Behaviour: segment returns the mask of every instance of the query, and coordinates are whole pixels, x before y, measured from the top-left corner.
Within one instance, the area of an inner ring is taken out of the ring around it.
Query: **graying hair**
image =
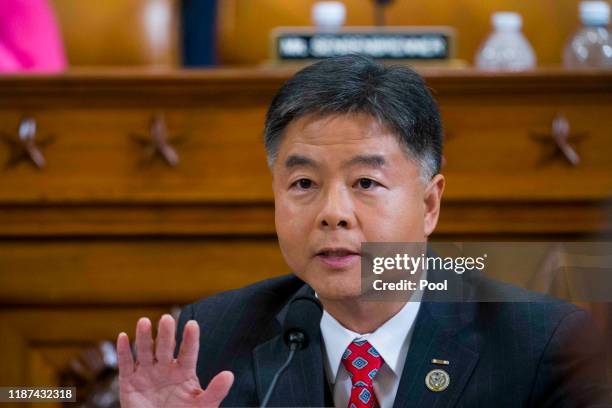
[[[370,115],[396,134],[405,151],[420,166],[422,179],[427,182],[440,171],[442,152],[442,127],[437,104],[421,77],[414,71],[406,66],[396,65],[386,66],[367,57],[358,54],[327,59],[308,66],[297,73],[282,86],[273,99],[266,116],[264,139],[269,167],[273,166],[284,131],[290,122],[306,115],[312,114],[321,116],[356,113],[364,113]]]

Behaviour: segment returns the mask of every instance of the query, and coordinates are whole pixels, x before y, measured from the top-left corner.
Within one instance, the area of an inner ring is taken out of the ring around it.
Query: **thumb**
[[[222,371],[215,376],[210,382],[204,391],[201,396],[201,402],[204,406],[209,407],[213,406],[215,407],[219,406],[228,393],[234,381],[234,374],[230,371]]]

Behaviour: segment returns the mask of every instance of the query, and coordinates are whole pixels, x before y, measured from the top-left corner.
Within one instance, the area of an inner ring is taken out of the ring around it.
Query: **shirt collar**
[[[399,312],[372,333],[364,334],[359,334],[344,327],[324,309],[320,327],[325,346],[327,360],[326,369],[330,382],[335,383],[340,365],[342,355],[351,342],[356,339],[366,339],[378,352],[395,375],[400,376],[404,365],[413,326],[420,306],[420,302],[412,301],[405,304]]]

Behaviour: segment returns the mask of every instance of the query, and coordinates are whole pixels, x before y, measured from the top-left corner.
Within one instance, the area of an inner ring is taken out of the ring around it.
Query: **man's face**
[[[445,180],[440,174],[427,184],[422,181],[418,165],[404,151],[395,135],[367,114],[345,114],[329,116],[306,116],[292,122],[287,127],[272,169],[275,201],[275,221],[280,247],[286,261],[296,275],[313,287],[321,299],[338,300],[360,296],[360,242],[424,242],[436,226],[440,201]]]

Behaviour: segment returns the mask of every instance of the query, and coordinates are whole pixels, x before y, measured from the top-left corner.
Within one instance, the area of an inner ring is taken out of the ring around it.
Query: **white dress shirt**
[[[415,320],[421,303],[414,301],[406,303],[398,313],[372,333],[360,335],[344,327],[325,310],[323,314],[320,327],[325,347],[325,367],[327,379],[333,392],[334,405],[338,408],[347,408],[350,396],[352,383],[347,371],[341,362],[342,355],[351,342],[356,339],[366,339],[378,352],[382,357],[384,361],[373,382],[374,391],[381,408],[392,408],[403,370],[409,346]]]

